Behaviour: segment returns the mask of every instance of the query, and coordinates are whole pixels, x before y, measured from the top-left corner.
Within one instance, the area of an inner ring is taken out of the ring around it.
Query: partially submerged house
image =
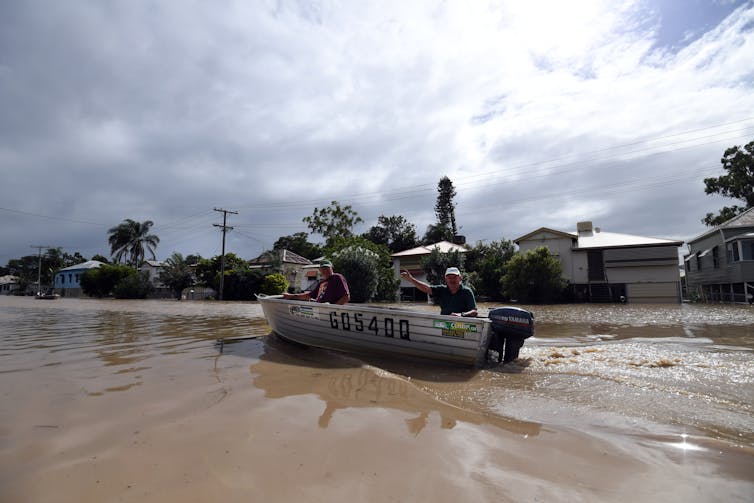
[[[467,252],[467,248],[462,245],[453,243],[446,241],[441,241],[433,244],[417,247],[392,254],[393,266],[398,278],[401,270],[406,270],[410,273],[417,279],[421,281],[427,282],[426,275],[422,267],[422,262],[431,254],[433,250],[437,250],[442,253],[447,253],[456,252],[463,253]],[[399,298],[412,300],[421,299],[425,299],[426,295],[415,288],[413,284],[402,278],[401,277],[399,287]]]
[[[20,284],[20,277],[13,275],[4,275],[0,277],[0,295],[21,295]]]
[[[754,298],[754,207],[711,229],[688,241],[689,254],[684,256],[684,264],[686,276],[687,293],[689,297],[709,301],[736,302],[752,302]]]
[[[63,296],[74,297],[80,297],[82,294],[80,283],[81,278],[85,272],[91,269],[101,267],[103,263],[96,260],[90,260],[83,263],[71,266],[61,269],[55,274],[54,281],[54,289]]]
[[[566,232],[543,227],[514,240],[522,253],[544,246],[559,259],[563,267],[563,273],[575,300],[589,302],[681,303],[681,292],[678,249],[684,243],[680,241],[606,232],[595,226],[590,221],[578,222],[576,232]]]

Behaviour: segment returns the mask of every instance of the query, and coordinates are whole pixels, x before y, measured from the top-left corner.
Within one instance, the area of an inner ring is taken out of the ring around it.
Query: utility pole
[[[38,250],[39,259],[38,263],[38,267],[37,296],[41,296],[41,269],[42,253],[42,249],[49,249],[49,246],[41,245],[31,245],[31,248],[39,249]]]
[[[215,211],[223,213],[223,225],[213,224],[213,226],[221,228],[222,232],[222,243],[221,266],[221,272],[219,289],[218,296],[219,300],[223,300],[224,277],[225,261],[225,236],[227,232],[234,228],[226,225],[227,217],[228,213],[234,214],[238,214],[238,212],[219,208],[213,208]]]

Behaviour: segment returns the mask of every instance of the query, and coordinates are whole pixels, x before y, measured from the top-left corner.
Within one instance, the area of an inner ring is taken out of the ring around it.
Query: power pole
[[[225,261],[225,236],[227,232],[234,228],[226,225],[227,217],[228,213],[234,214],[238,214],[238,212],[219,208],[212,208],[216,211],[223,213],[223,225],[213,224],[213,226],[221,228],[222,232],[222,243],[221,266],[221,272],[219,289],[218,296],[219,300],[223,300],[224,277]]]
[[[31,248],[39,249],[38,250],[39,259],[38,263],[38,267],[37,296],[41,296],[41,269],[42,253],[42,249],[49,249],[49,246],[41,245],[31,245]]]

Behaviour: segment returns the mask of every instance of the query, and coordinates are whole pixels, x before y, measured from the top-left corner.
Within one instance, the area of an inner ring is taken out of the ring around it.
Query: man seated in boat
[[[294,300],[313,300],[320,303],[345,304],[350,301],[350,293],[347,281],[343,275],[338,273],[334,273],[332,263],[326,260],[319,264],[319,269],[322,279],[311,289],[302,293],[294,294],[284,293],[282,298]]]
[[[435,303],[440,305],[441,310],[441,314],[446,315],[468,317],[477,317],[477,308],[474,293],[470,288],[462,284],[462,276],[460,270],[456,267],[448,267],[445,273],[445,285],[430,285],[415,278],[407,271],[402,271],[401,276],[411,282],[420,290],[429,295],[434,299]]]

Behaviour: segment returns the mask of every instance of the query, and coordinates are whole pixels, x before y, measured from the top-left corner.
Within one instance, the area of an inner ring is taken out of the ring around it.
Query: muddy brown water
[[[545,501],[754,501],[754,307],[721,305],[597,305],[529,306],[536,316],[536,336],[528,340],[515,364],[469,369],[410,361],[369,358],[295,346],[272,336],[258,304],[191,301],[129,301],[0,297],[0,502],[59,501],[84,502],[119,501]],[[414,309],[435,310],[425,304],[409,304]],[[482,313],[495,305],[480,305]]]

